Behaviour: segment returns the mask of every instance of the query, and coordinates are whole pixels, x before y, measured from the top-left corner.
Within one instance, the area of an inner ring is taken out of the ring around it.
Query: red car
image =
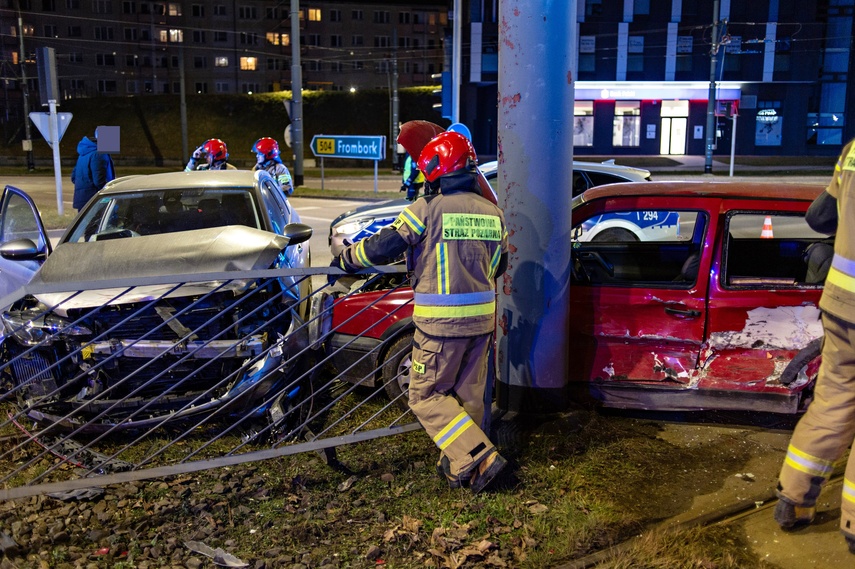
[[[830,239],[809,229],[804,217],[807,208],[824,187],[811,185],[700,181],[614,184],[593,188],[573,200],[573,251],[570,302],[571,390],[579,396],[592,397],[603,406],[628,409],[683,410],[712,409],[799,413],[809,404],[818,365],[821,328],[818,305],[824,278],[808,270],[806,249],[815,242],[831,253]],[[343,379],[364,384],[387,382],[386,392],[395,397],[407,383],[408,348],[412,333],[412,292],[407,286],[394,289],[374,283],[370,290],[336,298],[327,314],[325,346]]]

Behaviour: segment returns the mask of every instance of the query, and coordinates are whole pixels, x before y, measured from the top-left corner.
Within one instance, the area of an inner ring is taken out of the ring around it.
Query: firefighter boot
[[[845,539],[850,553],[855,554],[855,538],[845,535]]]
[[[442,479],[446,481],[451,489],[457,489],[462,487],[466,487],[469,485],[470,473],[462,473],[457,476],[451,474],[450,469],[450,461],[445,455],[441,455],[440,459],[436,462],[436,471],[438,476]]]
[[[774,519],[783,530],[792,529],[810,524],[814,519],[816,511],[816,507],[806,507],[798,506],[780,497],[774,511]]]
[[[494,449],[487,454],[485,458],[481,460],[471,472],[470,488],[472,492],[477,494],[489,485],[507,464],[507,461]]]

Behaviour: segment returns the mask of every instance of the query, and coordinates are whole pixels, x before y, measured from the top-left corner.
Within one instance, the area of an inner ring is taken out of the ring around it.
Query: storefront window
[[[613,126],[613,146],[620,147],[635,147],[639,146],[640,140],[640,101],[616,101],[615,106],[615,112]]]
[[[593,101],[576,101],[574,105],[574,132],[573,134],[574,146],[587,147],[593,146]]]
[[[781,106],[780,101],[758,101],[758,108],[755,120],[755,146],[781,146],[782,140],[782,126],[783,118],[781,115]]]

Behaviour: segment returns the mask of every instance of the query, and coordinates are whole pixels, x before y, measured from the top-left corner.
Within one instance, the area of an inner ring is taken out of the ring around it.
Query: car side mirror
[[[0,254],[4,259],[16,261],[39,260],[44,260],[47,256],[45,251],[37,246],[35,242],[30,239],[17,239],[0,245]]]
[[[289,239],[289,245],[295,245],[307,241],[311,238],[313,231],[311,227],[305,224],[299,223],[288,223],[283,230],[283,235]]]

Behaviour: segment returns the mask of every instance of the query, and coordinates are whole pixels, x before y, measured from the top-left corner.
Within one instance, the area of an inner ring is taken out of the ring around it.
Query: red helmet
[[[263,137],[256,141],[253,146],[252,151],[258,154],[263,155],[265,160],[272,160],[277,158],[280,154],[279,146],[276,140],[270,137]]]
[[[460,133],[446,131],[431,139],[424,147],[417,161],[418,166],[428,182],[432,182],[440,177],[465,168],[469,169],[475,166],[477,159],[475,151],[470,141]]]
[[[228,153],[226,145],[221,139],[208,139],[202,146],[203,150],[209,158],[210,162],[224,161],[228,159]]]

